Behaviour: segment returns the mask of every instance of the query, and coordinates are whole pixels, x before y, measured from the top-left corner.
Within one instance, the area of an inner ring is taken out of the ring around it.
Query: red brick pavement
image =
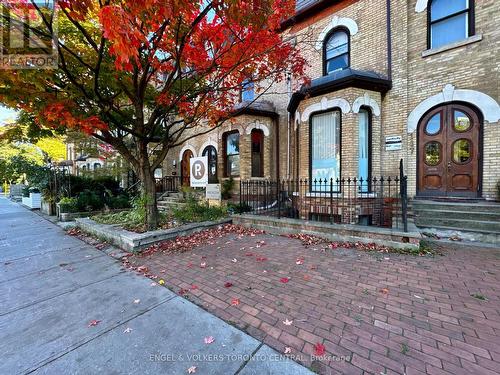
[[[150,273],[165,281],[165,285],[221,318],[233,324],[282,353],[289,346],[292,358],[322,374],[359,374],[363,373],[388,374],[496,374],[500,369],[500,250],[451,247],[443,249],[443,256],[429,257],[364,252],[352,249],[322,250],[318,244],[305,249],[299,240],[264,234],[253,237],[230,234],[181,254],[156,254],[130,257],[129,262],[135,266],[147,266]],[[314,345],[323,343],[326,350],[322,357],[314,357]],[[235,298],[240,302],[235,307],[231,303]],[[286,319],[293,321],[289,326],[283,323]],[[286,283],[280,282],[285,277],[291,279]],[[303,264],[296,264],[298,259],[303,259]]]

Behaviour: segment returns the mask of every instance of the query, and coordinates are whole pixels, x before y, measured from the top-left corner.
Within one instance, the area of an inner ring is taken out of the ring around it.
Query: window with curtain
[[[264,135],[263,130],[253,129],[251,133],[251,164],[252,162],[251,169],[252,177],[263,177],[264,173],[263,169],[263,153],[264,139]]]
[[[347,32],[343,30],[336,30],[327,37],[325,42],[324,49],[324,65],[325,75],[329,74],[339,70],[345,69],[349,67],[349,36]]]
[[[365,109],[360,109],[358,116],[358,143],[359,147],[358,154],[358,177],[362,183],[360,183],[359,190],[362,192],[369,192],[370,166],[370,112]]]
[[[208,166],[208,182],[211,183],[215,183],[218,181],[217,174],[217,152],[214,146],[207,146],[203,151],[202,156],[207,156]]]
[[[311,122],[311,191],[329,190],[331,187],[325,185],[324,181],[332,179],[336,190],[336,179],[340,177],[340,111],[333,111],[325,113],[319,114],[313,116]],[[321,179],[323,184],[317,182]],[[316,185],[313,180],[317,181]]]
[[[227,177],[234,177],[239,176],[240,172],[240,162],[239,145],[240,137],[239,132],[234,132],[230,133],[226,133],[225,138],[225,173]]]
[[[470,0],[433,0],[430,4],[428,17],[429,21],[429,48],[436,48],[458,41],[465,39],[473,34],[472,27],[472,14],[470,4]]]

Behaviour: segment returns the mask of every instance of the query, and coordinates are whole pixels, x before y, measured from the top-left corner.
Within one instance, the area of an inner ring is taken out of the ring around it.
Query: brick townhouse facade
[[[244,87],[242,93],[243,110],[233,121],[205,135],[192,139],[171,152],[164,164],[162,175],[180,174],[186,183],[190,157],[208,155],[212,182],[232,177],[237,180],[311,179],[353,177],[369,179],[375,176],[397,175],[401,158],[408,178],[409,196],[478,198],[495,199],[496,185],[500,179],[500,105],[500,30],[496,21],[500,15],[500,2],[493,0],[354,0],[298,0],[296,15],[283,23],[283,37],[295,39],[309,63],[307,72],[312,84],[296,89],[293,81],[277,84],[247,107],[244,103],[255,99],[253,83]]]

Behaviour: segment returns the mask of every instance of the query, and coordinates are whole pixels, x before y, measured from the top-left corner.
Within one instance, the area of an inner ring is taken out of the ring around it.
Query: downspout
[[[291,123],[290,125],[291,119],[291,115],[289,111],[287,111],[287,179],[290,179],[290,151],[291,153],[290,146],[290,135]],[[290,103],[291,97],[291,75],[292,74],[288,73],[287,80],[287,85],[288,103]]]
[[[386,18],[387,30],[387,64],[388,62],[387,76],[388,80],[392,80],[392,48],[391,27],[391,9],[390,0],[386,0],[386,7],[387,15],[386,13],[387,20]]]
[[[275,116],[274,118],[276,133],[276,176],[277,180],[275,181],[279,182],[280,180],[280,162],[279,143],[280,145],[279,138],[279,116]]]

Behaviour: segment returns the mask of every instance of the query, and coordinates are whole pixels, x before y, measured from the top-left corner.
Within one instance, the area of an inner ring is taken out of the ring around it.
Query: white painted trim
[[[441,92],[424,100],[419,104],[415,108],[408,117],[407,128],[408,133],[413,133],[417,128],[419,121],[427,111],[436,106],[445,103],[455,101],[460,101],[472,104],[478,108],[482,113],[485,121],[492,123],[496,122],[500,120],[500,105],[491,97],[481,92],[467,89],[456,89],[452,84],[447,84]]]
[[[190,150],[192,151],[193,155],[193,157],[196,157],[197,155],[195,148],[190,144],[185,144],[179,153],[179,161],[182,161],[182,156],[185,151],[189,149]]]
[[[323,48],[323,44],[325,40],[326,35],[332,30],[340,26],[344,26],[349,30],[350,36],[357,34],[358,30],[358,25],[353,19],[345,17],[341,17],[334,15],[328,25],[323,29],[318,38],[316,44],[316,49],[319,50]]]
[[[199,155],[202,155],[205,148],[209,146],[213,146],[218,154],[218,146],[217,142],[214,141],[210,139],[203,143],[203,144],[200,148]]]
[[[376,117],[380,116],[381,111],[379,105],[373,98],[372,99],[366,91],[363,96],[357,98],[353,103],[352,107],[352,111],[355,113],[359,113],[360,108],[363,106],[370,107],[372,110],[373,115],[378,116]]]
[[[426,10],[428,5],[429,0],[417,0],[416,6],[415,7],[415,11],[418,13],[420,13]]]
[[[265,136],[269,136],[270,134],[269,128],[265,125],[259,122],[260,121],[256,121],[252,124],[249,124],[246,129],[246,134],[249,135],[250,135],[252,130],[255,129],[262,130]]]
[[[308,121],[310,116],[312,112],[322,111],[333,108],[338,107],[342,110],[342,113],[349,113],[351,109],[350,105],[348,101],[342,98],[329,99],[324,96],[319,103],[312,104],[306,108],[302,114],[301,118],[302,122]]]

